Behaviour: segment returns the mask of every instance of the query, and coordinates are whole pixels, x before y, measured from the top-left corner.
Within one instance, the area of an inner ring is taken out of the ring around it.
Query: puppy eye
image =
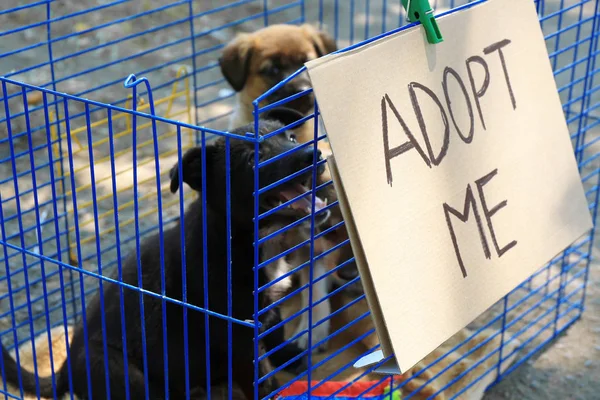
[[[254,152],[253,152],[249,154],[247,160],[248,165],[252,166],[254,167],[255,165]],[[264,155],[262,151],[259,151],[259,162],[264,160]]]
[[[248,165],[253,167],[255,164],[254,152],[251,152],[247,157],[247,163]]]
[[[289,140],[293,143],[297,143],[297,139],[295,134],[292,134],[289,136]]]
[[[280,69],[279,68],[275,66],[271,66],[262,70],[262,73],[265,75],[271,76],[275,76],[279,75],[280,71]]]

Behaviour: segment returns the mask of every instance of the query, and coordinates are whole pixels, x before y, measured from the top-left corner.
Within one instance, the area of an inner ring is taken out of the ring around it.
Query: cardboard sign
[[[492,0],[437,20],[446,41],[436,45],[428,45],[420,25],[354,50],[308,62],[307,66],[335,158],[331,166],[352,243],[385,357],[394,355],[399,372],[406,371],[593,227],[533,0]]]

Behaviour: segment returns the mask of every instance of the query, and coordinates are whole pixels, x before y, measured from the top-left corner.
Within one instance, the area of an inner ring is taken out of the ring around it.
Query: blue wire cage
[[[184,309],[184,317],[196,315],[227,322],[227,356],[217,362],[227,366],[228,378],[222,385],[206,385],[208,398],[236,398],[232,373],[236,361],[232,352],[237,327],[251,331],[255,344],[247,349],[253,356],[254,399],[259,397],[258,385],[277,375],[281,386],[267,398],[284,392],[303,380],[310,382],[301,398],[309,398],[332,381],[346,382],[327,395],[333,397],[361,381],[372,382],[373,389],[388,381],[390,400],[396,391],[406,398],[460,398],[480,387],[493,386],[576,321],[583,313],[594,232],[568,248],[403,377],[384,377],[372,374],[375,367],[354,369],[355,360],[379,348],[363,294],[340,300],[346,288],[360,283],[357,277],[332,290],[322,300],[313,297],[317,283],[336,273],[353,261],[338,259],[322,273],[315,265],[349,243],[348,239],[336,242],[334,247],[319,251],[315,243],[327,233],[315,230],[315,212],[260,238],[259,222],[270,215],[258,213],[258,200],[254,200],[253,315],[233,315],[231,299],[224,313],[212,310],[208,294],[197,304],[187,303],[186,293],[193,293],[195,284],[210,287],[209,226],[203,222],[201,282],[183,282],[182,299],[168,297],[163,279],[155,292],[121,281],[123,260],[130,253],[138,254],[145,236],[159,234],[161,262],[164,266],[163,232],[183,219],[185,208],[195,200],[206,206],[206,190],[182,189],[175,195],[169,193],[170,167],[182,164],[182,157],[189,148],[206,145],[218,138],[225,140],[227,234],[222,239],[226,242],[227,280],[231,289],[232,260],[231,203],[231,140],[243,140],[256,149],[265,138],[250,134],[240,138],[226,130],[236,95],[220,72],[218,60],[226,43],[238,32],[249,32],[267,25],[311,23],[333,36],[340,48],[356,47],[409,26],[400,0],[243,0],[231,1],[153,0],[97,0],[82,2],[72,0],[4,0],[0,6],[0,231],[0,333],[2,342],[23,367],[41,376],[53,376],[69,354],[68,345],[75,325],[86,320],[86,306],[110,284],[161,302],[161,321],[167,321],[166,304]],[[599,99],[596,60],[598,53],[598,0],[537,0],[537,6],[590,208],[595,221],[600,190],[597,145]],[[258,271],[304,248],[309,254],[274,282],[307,271],[309,280],[273,304],[259,304],[259,295],[275,283],[259,286]],[[293,231],[302,222],[313,228],[304,242],[295,243],[266,259],[260,257],[260,247],[269,240]],[[309,347],[264,375],[258,368],[259,362],[304,336]],[[264,331],[260,316],[307,292],[309,306],[284,313],[281,322]],[[215,347],[214,338],[190,336],[184,328],[184,372],[195,360],[188,343],[199,342],[208,354]],[[285,342],[263,354],[258,345],[268,334],[285,330]],[[436,13],[451,13],[476,3],[449,0],[433,2]],[[8,398],[27,398],[23,388],[7,385],[4,364],[0,392]],[[254,101],[257,116],[273,107],[258,104],[299,74],[294,74]],[[146,357],[146,337],[157,327],[142,328],[143,372],[157,362]],[[254,193],[264,193],[258,171],[270,163],[255,157]],[[315,111],[304,119],[315,121],[315,141],[326,140]],[[191,399],[197,377],[186,375],[182,392]],[[306,317],[309,329],[294,335],[288,327]],[[324,302],[332,302],[331,312],[324,316],[314,310]],[[206,357],[206,381],[217,366],[212,358]],[[147,398],[175,398],[167,391],[161,393],[150,392]],[[286,367],[303,358],[304,365],[292,374]],[[309,90],[279,102],[283,104],[309,94]],[[325,162],[314,157],[308,173]],[[314,334],[323,325],[329,326],[325,336]],[[68,369],[68,385],[74,385],[74,371]],[[161,363],[167,364],[170,356],[164,347]],[[206,189],[206,168],[202,169],[202,189]],[[107,330],[103,309],[100,329]],[[355,397],[369,397],[367,387]],[[329,231],[345,229],[341,221]],[[160,387],[168,387],[168,374]]]

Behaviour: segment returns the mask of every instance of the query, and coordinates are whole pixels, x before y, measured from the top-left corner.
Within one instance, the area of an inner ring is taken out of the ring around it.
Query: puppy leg
[[[313,283],[313,297],[312,319],[313,323],[312,336],[312,343],[315,344],[325,339],[329,333],[330,329],[330,320],[325,318],[331,314],[331,307],[328,299],[318,302],[326,297],[328,293],[327,286],[327,279],[323,278]],[[308,309],[301,314],[300,322],[294,335],[297,335],[304,331],[309,329]],[[318,261],[313,263],[314,268],[313,279],[323,276],[325,270],[321,262]],[[310,304],[310,288],[305,288],[302,292],[302,309],[307,308]],[[306,333],[298,339],[298,346],[303,349],[307,349],[309,335]],[[301,285],[303,286],[309,283],[309,273],[306,269],[301,272]],[[328,342],[325,342],[318,346],[318,351],[326,351]]]
[[[239,340],[236,345],[234,342],[236,357],[236,361],[233,366],[233,378],[238,387],[248,400],[254,400],[254,361],[253,352],[249,341],[245,347]],[[271,375],[260,383],[258,387],[258,391],[259,399],[264,398],[280,387],[275,375]],[[262,379],[273,371],[268,358],[258,362],[258,379]],[[259,342],[259,357],[265,353],[264,345]]]
[[[313,325],[317,324],[313,329],[312,342],[316,344],[326,339],[329,334],[331,323],[329,317],[331,313],[331,307],[329,299],[327,298],[328,292],[328,282],[326,278],[323,278],[313,284],[313,303],[319,302],[313,309]],[[325,273],[325,269],[321,262],[316,262],[315,267],[315,277],[321,277]],[[326,341],[318,345],[318,350],[322,352],[326,351],[328,347],[328,342]]]
[[[129,384],[129,399],[145,399],[146,394],[143,371],[132,364],[128,364],[128,376],[125,375],[124,363],[122,350],[118,350],[108,347],[107,356],[109,369],[108,374],[110,386],[110,398],[114,400],[123,400],[127,399],[125,380],[128,378]],[[108,399],[105,371],[103,345],[99,343],[90,343],[89,348],[89,361],[93,400]],[[84,367],[80,374],[76,374],[73,380],[74,392],[85,394],[84,398],[87,398],[88,389],[87,386],[87,378]],[[165,399],[164,387],[153,384],[151,379],[149,379],[149,398],[153,400]],[[85,355],[80,354],[81,359],[79,359],[76,365],[85,365]]]
[[[277,369],[292,359],[297,358],[289,364],[283,369],[293,373],[302,371],[306,366],[306,356],[301,356],[304,350],[294,343],[287,343],[286,345],[272,353],[269,357],[270,361]],[[267,351],[274,349],[286,341],[283,326],[264,336],[263,342]],[[265,314],[263,321],[264,330],[266,330],[282,321],[279,308],[276,307]]]
[[[305,287],[301,292],[301,299],[300,310],[304,310],[300,315],[300,319],[296,329],[292,335],[294,337],[309,329],[308,311],[307,307],[309,306],[309,287]],[[300,286],[302,287],[308,284],[309,280],[309,272],[306,267],[301,270],[299,274],[300,280]],[[300,349],[306,350],[308,346],[308,335],[309,334],[305,333],[297,339],[297,343]]]

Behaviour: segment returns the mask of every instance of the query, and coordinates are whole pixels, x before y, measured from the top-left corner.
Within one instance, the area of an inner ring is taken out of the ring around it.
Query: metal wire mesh
[[[219,361],[230,372],[224,385],[208,385],[209,399],[221,390],[233,398],[234,326],[254,331],[254,348],[247,348],[257,362],[273,356],[291,342],[305,339],[309,348],[267,374],[251,371],[258,384],[277,374],[283,391],[299,381],[311,382],[304,388],[310,398],[331,381],[345,382],[325,397],[342,393],[358,381],[371,381],[362,396],[386,384],[406,398],[432,398],[443,392],[455,399],[478,384],[497,383],[577,320],[583,311],[594,234],[582,239],[527,280],[477,320],[464,332],[424,360],[420,367],[400,379],[371,374],[374,368],[355,370],[352,363],[366,353],[377,349],[368,311],[363,294],[342,301],[344,289],[360,283],[357,277],[319,299],[314,298],[316,285],[352,262],[337,257],[337,251],[350,243],[339,239],[332,248],[320,249],[314,244],[327,234],[344,229],[342,221],[325,232],[315,232],[315,212],[260,238],[257,221],[254,230],[254,315],[234,316],[231,303],[223,310],[215,312],[207,295],[196,304],[187,303],[186,293],[193,293],[192,283],[184,283],[183,298],[168,297],[163,277],[156,293],[121,281],[124,258],[130,253],[138,254],[145,237],[163,232],[183,219],[185,208],[197,199],[206,207],[206,190],[169,193],[170,167],[181,164],[185,151],[223,137],[228,175],[232,161],[231,142],[240,138],[225,131],[236,97],[219,71],[218,56],[235,33],[278,23],[313,23],[332,34],[340,47],[356,47],[407,26],[400,0],[332,0],[200,2],[159,0],[140,2],[122,0],[85,2],[45,0],[24,2],[9,0],[0,5],[0,86],[0,216],[3,271],[0,275],[0,338],[20,363],[19,354],[27,351],[34,360],[41,343],[52,349],[57,336],[64,348],[76,323],[86,320],[86,306],[110,284],[160,301],[162,322],[167,322],[166,303],[182,308],[184,315],[204,314],[207,325],[227,321],[227,358]],[[598,1],[538,0],[537,7],[592,215],[596,218],[599,188],[598,115]],[[271,305],[258,304],[258,297],[274,284],[258,285],[259,270],[291,256],[298,263],[278,279],[308,271],[310,280]],[[269,240],[294,232],[301,223],[309,225],[311,233],[267,259],[260,258],[259,248]],[[259,318],[286,302],[296,301],[307,292],[310,306],[290,312],[276,325],[262,332]],[[226,187],[228,288],[232,278],[231,202],[235,195],[228,177]],[[189,342],[200,342],[208,354],[217,345],[207,337],[191,337],[184,328],[185,372],[195,354],[187,352]],[[286,342],[262,355],[259,340],[286,328]],[[453,12],[470,5],[466,2],[433,2],[437,12]],[[255,159],[254,192],[268,191],[258,179],[259,171],[274,162]],[[30,369],[43,376],[56,374],[59,365],[31,363]],[[192,282],[210,287],[210,275],[206,260],[199,260],[202,282]],[[325,140],[317,111],[305,119],[314,121],[316,141]],[[26,398],[22,388],[10,388],[5,383],[0,392],[11,398]],[[306,317],[311,330],[290,335],[291,326]],[[307,365],[292,375],[282,369],[305,356]],[[211,253],[207,238],[213,233],[204,221],[202,240],[196,245]],[[185,375],[183,392],[188,399],[198,377]],[[315,310],[328,301],[337,305],[320,321]],[[256,100],[257,111],[264,112],[273,107],[258,107],[258,102],[281,88],[292,76]],[[217,367],[213,358],[206,357],[206,381]],[[257,148],[267,137],[247,136],[242,139]],[[330,324],[327,334],[315,341],[314,331]],[[315,159],[305,172],[314,172],[321,163]],[[311,143],[281,155],[290,158]],[[156,361],[147,359],[144,349],[144,372]],[[164,348],[161,363],[169,363],[169,353]],[[254,208],[255,221],[267,219]],[[165,265],[163,244],[160,240],[161,265]],[[73,371],[68,370],[69,386],[73,385]],[[323,272],[315,267],[324,263],[329,267]],[[144,329],[139,343],[146,348]],[[202,168],[202,185],[209,179]],[[328,345],[327,352],[311,351]],[[169,386],[167,374],[161,385]],[[311,94],[309,89],[294,98]],[[313,179],[313,194],[319,189]]]

